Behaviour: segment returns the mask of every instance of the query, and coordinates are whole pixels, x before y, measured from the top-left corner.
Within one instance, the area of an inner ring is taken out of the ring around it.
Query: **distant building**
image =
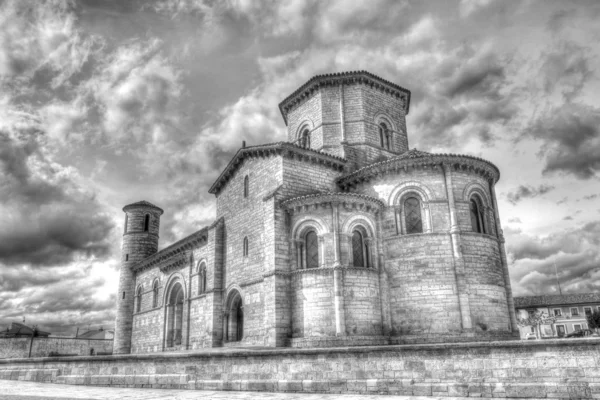
[[[26,337],[31,337],[33,333],[33,328],[27,326],[21,323],[13,322],[9,328],[4,331],[0,332],[0,338]],[[52,333],[39,330],[37,330],[36,337],[47,337]]]
[[[550,317],[556,317],[556,321],[553,323],[541,325],[538,337],[542,338],[551,337],[562,337],[575,331],[588,328],[586,316],[595,311],[600,311],[600,293],[586,293],[582,294],[548,295],[534,296],[514,297],[514,301],[517,318],[525,318],[537,310]],[[525,335],[529,333],[535,333],[535,327],[529,326],[524,327],[520,327],[521,338],[525,338]]]
[[[109,340],[114,338],[114,331],[106,330],[102,328],[101,328],[97,330],[90,330],[81,334],[77,334],[76,338],[81,339],[109,339]]]

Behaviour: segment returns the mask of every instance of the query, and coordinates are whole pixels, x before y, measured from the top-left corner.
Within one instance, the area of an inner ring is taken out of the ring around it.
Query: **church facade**
[[[217,218],[212,224],[158,251],[159,220],[164,210],[145,201],[124,206],[125,219],[114,344],[114,353],[135,353],[236,346],[283,347],[314,347],[511,339],[519,338],[494,187],[500,172],[491,162],[467,155],[435,154],[409,149],[405,120],[410,108],[410,91],[366,71],[315,76],[279,104],[287,129],[288,141],[241,147],[208,191],[216,196]]]

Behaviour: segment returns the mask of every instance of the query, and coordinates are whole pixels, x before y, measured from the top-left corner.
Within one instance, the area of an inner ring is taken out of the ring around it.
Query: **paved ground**
[[[155,399],[170,400],[189,400],[193,399],[212,400],[250,400],[254,399],[285,400],[331,400],[335,399],[352,400],[457,400],[466,400],[466,398],[407,396],[359,395],[296,394],[219,391],[201,391],[121,388],[63,385],[20,381],[0,380],[0,399],[5,400],[87,400],[151,400]]]

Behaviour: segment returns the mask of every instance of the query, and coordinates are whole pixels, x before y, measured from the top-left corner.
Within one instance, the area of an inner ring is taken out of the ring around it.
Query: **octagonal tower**
[[[409,111],[410,91],[365,71],[357,71],[315,76],[280,103],[279,107],[288,129],[288,140],[301,146],[328,153],[345,158],[350,162],[349,168],[353,170],[374,162],[396,156],[408,150],[408,143],[405,118]]]

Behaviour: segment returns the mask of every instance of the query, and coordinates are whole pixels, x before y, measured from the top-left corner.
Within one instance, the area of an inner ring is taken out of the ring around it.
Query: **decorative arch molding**
[[[419,182],[415,181],[409,181],[399,185],[393,189],[389,197],[388,202],[388,206],[396,206],[403,196],[410,192],[415,192],[420,195],[422,201],[424,206],[430,201],[434,198],[433,193],[427,186]]]
[[[234,293],[237,292],[241,298],[243,304],[246,304],[244,293],[241,287],[237,284],[232,284],[226,289],[225,296],[225,301],[223,304],[224,308],[224,312],[227,312],[231,306],[231,301],[236,297]]]
[[[167,305],[169,296],[170,296],[174,286],[178,283],[180,283],[182,287],[184,294],[184,298],[187,299],[188,295],[186,291],[186,283],[183,274],[179,272],[175,272],[169,276],[165,288],[163,295],[163,305]]]
[[[392,121],[392,118],[390,117],[385,113],[378,113],[373,119],[375,125],[379,126],[379,124],[383,122],[387,125],[389,130],[395,133],[399,131],[398,130],[396,126]]]
[[[306,129],[308,129],[311,134],[314,129],[314,124],[311,119],[306,118],[299,124],[297,129],[295,133],[295,141],[298,142],[301,140],[302,132]]]
[[[314,216],[306,215],[308,216],[301,217],[294,225],[292,229],[292,238],[297,239],[301,236],[299,235],[309,228],[314,228],[319,236],[320,236],[331,231],[330,227],[321,218]]]
[[[471,182],[464,187],[463,194],[463,200],[468,202],[473,194],[478,194],[481,199],[486,207],[491,207],[491,203],[490,198],[488,194],[483,185],[477,182]]]
[[[208,267],[208,262],[206,258],[203,258],[199,260],[196,265],[195,272],[198,273],[200,272],[200,266],[204,263],[207,269]]]
[[[355,215],[347,218],[343,223],[341,232],[345,234],[351,234],[353,230],[356,226],[362,226],[367,232],[371,238],[375,238],[375,233],[376,231],[375,226],[371,220],[365,216],[361,215]]]

